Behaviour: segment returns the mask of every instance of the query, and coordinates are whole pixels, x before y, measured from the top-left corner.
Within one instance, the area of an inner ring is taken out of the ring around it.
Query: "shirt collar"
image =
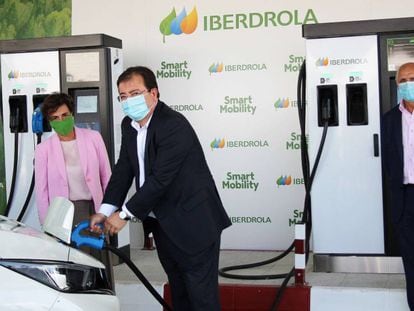
[[[411,115],[411,114],[405,107],[404,102],[402,99],[399,103],[399,110],[403,113],[407,113]]]
[[[152,114],[146,123],[143,127],[140,127],[139,123],[137,121],[131,120],[131,126],[138,131],[147,130],[152,118],[153,114]]]

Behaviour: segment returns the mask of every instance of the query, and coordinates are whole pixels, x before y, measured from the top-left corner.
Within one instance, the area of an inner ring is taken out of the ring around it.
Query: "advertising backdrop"
[[[156,74],[159,84],[161,100],[187,117],[197,132],[225,207],[233,223],[223,234],[222,249],[257,249],[280,250],[289,246],[294,236],[294,223],[300,219],[303,206],[304,192],[300,158],[300,137],[296,103],[296,88],[297,74],[305,56],[305,41],[302,37],[302,24],[414,16],[414,7],[411,1],[360,1],[352,0],[344,2],[320,1],[251,1],[229,0],[224,1],[114,0],[72,0],[72,34],[104,33],[122,39],[125,66],[142,65],[150,67]]]

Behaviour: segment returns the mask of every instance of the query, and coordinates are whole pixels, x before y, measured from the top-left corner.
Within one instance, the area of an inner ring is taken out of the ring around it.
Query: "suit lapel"
[[[136,159],[136,161],[134,167],[136,171],[136,176],[139,176],[139,168],[138,149],[137,132],[135,128],[129,122],[128,127],[126,133],[127,137],[126,141],[132,143],[128,143],[128,153],[130,154],[131,158],[132,159]]]
[[[402,115],[401,110],[400,112],[398,108],[397,112],[394,117],[394,123],[393,121],[394,129],[394,138],[395,146],[396,146],[399,157],[399,159],[403,165],[403,151],[402,126]]]
[[[154,142],[155,132],[155,130],[159,121],[159,116],[163,103],[159,101],[158,101],[157,105],[153,113],[147,132],[145,147],[144,161],[145,169],[145,175],[148,176],[150,165],[150,159],[149,155],[150,153],[149,151],[151,147]]]

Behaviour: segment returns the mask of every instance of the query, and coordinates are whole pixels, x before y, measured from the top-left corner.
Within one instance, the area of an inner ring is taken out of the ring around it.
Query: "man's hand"
[[[117,213],[113,213],[110,217],[106,219],[105,224],[105,231],[112,235],[117,233],[126,225],[127,221],[120,218],[119,216],[119,212],[115,212]]]
[[[99,224],[103,224],[105,221],[107,217],[104,214],[100,213],[96,213],[90,217],[90,230],[93,232],[100,233],[102,232],[102,228],[97,225]]]

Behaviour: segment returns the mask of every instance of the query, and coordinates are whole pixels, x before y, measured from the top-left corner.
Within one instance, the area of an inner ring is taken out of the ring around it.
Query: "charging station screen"
[[[98,97],[95,95],[87,95],[85,96],[77,96],[76,101],[77,99],[77,112],[78,114],[85,113],[97,113],[98,111]]]
[[[407,62],[414,62],[414,37],[398,37],[394,38],[387,39],[387,53],[388,67],[388,71],[397,71],[399,67],[403,64]]]

